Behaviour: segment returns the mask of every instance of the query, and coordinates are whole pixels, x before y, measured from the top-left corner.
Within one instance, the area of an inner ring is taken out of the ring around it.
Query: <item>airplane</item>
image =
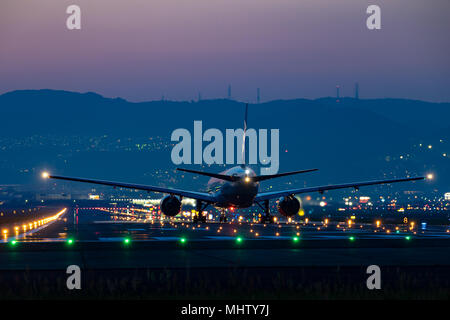
[[[432,175],[383,180],[364,181],[332,185],[327,185],[267,192],[259,192],[259,186],[260,182],[271,179],[316,171],[319,169],[309,169],[269,175],[257,175],[250,167],[245,164],[245,143],[247,124],[248,104],[246,104],[244,122],[242,164],[231,168],[220,173],[205,172],[181,168],[177,168],[178,171],[186,172],[210,177],[208,185],[208,192],[201,192],[154,186],[83,178],[53,175],[47,172],[42,172],[42,177],[46,179],[54,179],[103,185],[122,188],[126,188],[166,194],[168,195],[161,199],[160,208],[164,215],[173,217],[180,213],[183,197],[196,199],[196,214],[193,221],[206,222],[206,217],[202,213],[206,208],[211,205],[221,210],[220,222],[227,222],[225,208],[247,208],[257,204],[266,213],[261,218],[261,223],[269,223],[273,221],[273,217],[270,212],[269,202],[273,199],[279,199],[277,206],[279,213],[287,218],[295,215],[301,210],[301,202],[294,196],[300,194],[318,192],[323,195],[324,191],[347,188],[353,188],[358,191],[360,187],[365,186],[431,179]]]

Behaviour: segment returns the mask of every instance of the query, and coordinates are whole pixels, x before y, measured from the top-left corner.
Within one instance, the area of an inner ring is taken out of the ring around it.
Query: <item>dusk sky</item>
[[[121,1],[99,0],[2,0],[0,6],[0,93],[21,89],[58,89],[84,92],[93,91],[108,97],[121,97],[131,101],[158,100],[163,94],[167,99],[180,100],[196,99],[199,91],[204,99],[226,97],[228,84],[232,85],[232,98],[253,102],[256,98],[256,88],[261,88],[261,100],[300,98],[314,98],[334,95],[336,83],[342,86],[342,95],[353,95],[354,82],[359,82],[361,98],[376,98],[389,97],[418,99],[430,101],[450,101],[450,1],[446,0],[247,0],[126,0]],[[368,30],[366,26],[366,9],[371,3],[381,6],[381,30]],[[81,6],[81,30],[67,30],[66,25],[66,7],[72,4]]]

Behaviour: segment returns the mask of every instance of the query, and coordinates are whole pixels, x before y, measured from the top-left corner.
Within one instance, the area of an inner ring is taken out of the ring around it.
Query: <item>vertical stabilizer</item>
[[[246,161],[245,162],[246,157],[245,152],[245,143],[247,127],[248,108],[248,103],[246,103],[245,110],[244,124],[243,133],[242,150],[242,162],[241,166],[244,167],[245,167]]]

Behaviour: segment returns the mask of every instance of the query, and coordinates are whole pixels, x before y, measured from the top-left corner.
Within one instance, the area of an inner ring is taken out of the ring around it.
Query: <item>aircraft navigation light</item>
[[[42,171],[42,178],[47,179],[49,178],[50,174],[48,172],[44,171],[43,173]]]

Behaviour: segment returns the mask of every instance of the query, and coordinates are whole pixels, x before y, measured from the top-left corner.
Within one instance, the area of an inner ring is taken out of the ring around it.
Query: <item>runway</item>
[[[325,224],[321,221],[297,224],[282,224],[216,223],[196,224],[184,222],[152,222],[111,220],[110,216],[100,211],[80,210],[78,217],[72,215],[72,210],[68,212],[52,223],[17,239],[13,246],[11,241],[0,243],[0,270],[61,270],[74,263],[85,269],[140,269],[232,268],[284,268],[288,267],[365,266],[376,264],[382,266],[450,266],[450,234],[445,226],[429,226],[425,229],[416,228],[411,230],[406,226],[377,226],[354,222],[350,227],[347,222]]]

